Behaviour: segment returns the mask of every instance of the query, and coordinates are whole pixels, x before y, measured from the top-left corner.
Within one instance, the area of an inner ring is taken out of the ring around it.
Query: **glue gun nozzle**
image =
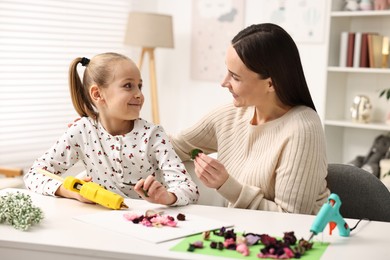
[[[308,240],[306,241],[310,242],[314,236],[316,234],[313,232],[311,232],[311,234]]]
[[[121,209],[125,209],[129,208],[126,204],[122,202],[120,207]]]

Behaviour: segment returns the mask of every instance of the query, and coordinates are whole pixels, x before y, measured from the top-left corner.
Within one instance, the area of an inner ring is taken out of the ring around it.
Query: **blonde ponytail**
[[[88,92],[88,86],[83,86],[78,73],[77,69],[77,65],[82,62],[83,66],[87,66],[86,58],[75,58],[72,62],[69,68],[69,85],[72,102],[75,109],[78,114],[82,117],[90,117],[96,119],[97,117],[97,113],[94,108]]]

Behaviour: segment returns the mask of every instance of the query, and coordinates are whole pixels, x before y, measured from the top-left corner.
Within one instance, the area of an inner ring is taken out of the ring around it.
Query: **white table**
[[[92,225],[84,223],[73,218],[80,215],[100,212],[108,210],[96,205],[84,204],[74,200],[44,196],[33,193],[23,189],[5,189],[0,191],[0,195],[4,195],[8,192],[20,191],[31,195],[34,205],[39,207],[44,211],[45,217],[43,221],[24,232],[14,229],[11,225],[0,224],[0,260],[17,259],[48,259],[52,260],[105,259],[212,259],[220,260],[225,258],[201,255],[187,252],[183,253],[168,250],[180,241],[179,239],[157,244],[141,240]],[[308,239],[310,227],[315,216],[227,208],[196,205],[176,208],[178,213],[198,215],[233,223],[235,231],[242,231],[258,233],[266,233],[272,236],[282,236],[283,232],[294,231],[298,239],[302,237]],[[362,221],[349,237],[340,237],[336,228],[332,236],[328,236],[328,228],[314,239],[331,243],[323,255],[323,259],[388,259],[389,255],[388,247],[390,240],[390,223]],[[125,200],[130,208],[145,207],[145,200]],[[357,220],[345,219],[350,226],[354,226]],[[155,204],[150,204],[152,208]]]

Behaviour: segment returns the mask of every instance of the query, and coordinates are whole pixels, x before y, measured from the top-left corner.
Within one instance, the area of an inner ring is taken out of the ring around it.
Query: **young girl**
[[[63,187],[61,182],[39,173],[37,169],[41,168],[57,175],[63,174],[78,161],[82,161],[87,171],[86,181],[93,181],[122,196],[133,198],[142,198],[150,202],[167,205],[184,205],[197,202],[199,196],[198,189],[175,152],[167,135],[162,128],[139,118],[140,111],[144,102],[144,97],[141,91],[142,83],[140,72],[134,62],[126,56],[114,53],[104,53],[94,57],[90,60],[86,58],[76,58],[70,66],[69,74],[70,90],[73,104],[77,112],[82,118],[73,124],[43,156],[36,160],[24,179],[27,188],[40,194],[72,198],[85,202],[89,202],[75,192],[67,190]],[[82,84],[77,71],[77,66],[80,62],[85,68]]]

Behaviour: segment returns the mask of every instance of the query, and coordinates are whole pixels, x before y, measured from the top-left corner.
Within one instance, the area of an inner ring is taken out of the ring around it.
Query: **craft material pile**
[[[248,256],[250,253],[250,247],[260,243],[264,245],[260,252],[256,252],[259,258],[287,259],[294,258],[300,258],[308,250],[312,248],[313,244],[303,239],[297,240],[293,232],[285,232],[282,239],[278,239],[265,234],[244,233],[241,236],[234,232],[234,229],[227,230],[224,226],[219,230],[211,232],[215,236],[223,237],[225,242],[219,242],[213,241],[210,243],[210,247],[216,250],[234,250],[240,253],[244,256]],[[198,249],[204,248],[203,241],[196,241],[190,244],[187,251],[192,252]],[[203,233],[203,239],[208,241],[212,240],[210,231]]]
[[[168,215],[164,215],[163,212],[156,212],[152,210],[149,210],[145,212],[147,213],[141,215],[137,214],[130,213],[126,213],[123,215],[125,219],[131,221],[135,224],[139,223],[145,226],[150,227],[161,227],[163,226],[176,227],[177,223],[177,222],[173,216]],[[177,220],[182,221],[186,220],[185,219],[185,215],[180,213],[177,216]]]
[[[7,195],[0,197],[0,223],[5,223],[13,226],[14,228],[25,231],[30,228],[34,224],[38,224],[43,218],[43,213],[41,209],[32,205],[32,201],[30,196],[19,192],[14,193],[7,193]]]

